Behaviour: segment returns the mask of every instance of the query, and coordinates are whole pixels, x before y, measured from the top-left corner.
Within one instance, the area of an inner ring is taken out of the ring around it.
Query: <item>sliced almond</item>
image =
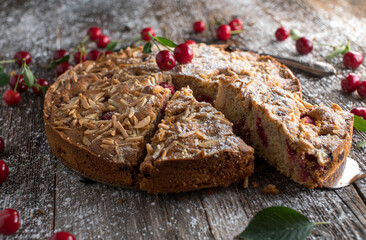
[[[150,124],[151,117],[149,116],[146,117],[140,121],[135,124],[134,127],[135,128],[137,129],[146,127],[149,123]]]
[[[219,140],[212,140],[208,141],[202,142],[198,144],[199,147],[208,148],[215,146],[219,143]]]
[[[82,140],[83,142],[86,146],[90,146],[91,144],[91,143],[88,138],[84,137],[83,138]]]

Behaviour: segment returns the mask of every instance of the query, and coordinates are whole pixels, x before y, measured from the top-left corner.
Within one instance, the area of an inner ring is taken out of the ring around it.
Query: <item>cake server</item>
[[[298,69],[311,74],[315,76],[321,77],[328,76],[336,74],[336,70],[331,64],[321,61],[317,61],[300,59],[293,57],[285,57],[279,56],[272,54],[267,53],[239,47],[232,46],[230,45],[227,49],[228,51],[232,50],[233,51],[238,49],[241,50],[245,51],[249,51],[263,55],[267,55],[272,57],[282,64],[286,65],[286,66]]]
[[[366,172],[363,172],[360,168],[358,162],[353,159],[349,157],[347,157],[343,162],[341,166],[339,167],[335,173],[334,173],[323,183],[323,187],[335,189],[345,187],[351,184],[357,180],[361,179],[366,177]]]

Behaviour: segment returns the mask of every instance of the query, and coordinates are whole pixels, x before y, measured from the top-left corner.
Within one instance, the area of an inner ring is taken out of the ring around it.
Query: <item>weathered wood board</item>
[[[43,100],[29,91],[22,95],[22,102],[16,107],[8,107],[4,101],[0,100],[0,135],[6,140],[6,151],[0,155],[10,166],[10,175],[7,181],[0,186],[0,209],[11,207],[19,210],[23,224],[17,233],[5,239],[47,239],[56,231],[69,231],[80,239],[231,239],[243,229],[255,213],[265,207],[279,205],[295,208],[314,221],[326,221],[331,223],[315,228],[312,239],[366,239],[366,180],[362,180],[348,187],[337,190],[318,189],[309,190],[292,182],[264,163],[259,162],[251,181],[258,183],[258,187],[251,186],[247,189],[235,185],[225,189],[221,188],[174,195],[154,196],[141,191],[129,190],[98,184],[89,184],[82,182],[80,176],[68,169],[52,155],[44,134],[42,112]],[[171,38],[178,42],[188,39],[207,42],[216,42],[213,31],[206,31],[201,34],[194,34],[190,26],[195,20],[202,19],[208,22],[218,20],[228,22],[234,16],[240,17],[245,23],[245,31],[228,41],[235,45],[276,54],[297,56],[293,41],[277,42],[274,38],[274,31],[281,25],[297,29],[320,42],[334,45],[343,44],[350,40],[354,49],[365,53],[366,41],[366,3],[361,0],[349,1],[314,0],[308,1],[290,0],[263,1],[259,0],[185,1],[152,0],[136,1],[105,0],[77,1],[8,0],[0,2],[0,59],[10,59],[17,50],[29,50],[34,58],[30,66],[38,76],[54,81],[56,77],[55,71],[44,68],[56,47],[70,49],[83,38],[89,26],[98,25],[113,39],[125,39],[137,36],[143,27],[153,26],[161,36],[165,27]],[[301,81],[304,98],[312,103],[336,103],[346,110],[365,105],[365,101],[355,94],[349,95],[340,90],[340,78],[351,70],[345,70],[339,57],[331,61],[339,71],[336,76],[318,79],[298,71],[294,71]],[[312,54],[300,58],[313,58],[321,60],[333,49],[324,46],[316,45]],[[351,154],[366,171],[365,149],[353,149]],[[267,195],[262,192],[263,187],[270,183],[278,186],[279,195]],[[366,133],[355,131],[353,144],[366,139]],[[364,64],[355,72],[366,80],[366,69]],[[14,69],[16,65],[7,65],[6,70]],[[0,91],[1,97],[7,88],[2,87]]]

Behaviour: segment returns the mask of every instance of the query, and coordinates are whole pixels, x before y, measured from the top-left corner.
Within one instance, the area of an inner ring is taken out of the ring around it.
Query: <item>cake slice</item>
[[[129,187],[135,187],[138,168],[144,157],[146,143],[151,139],[160,120],[166,104],[171,95],[170,90],[163,88],[157,84],[163,81],[162,73],[151,73],[151,75],[141,75],[136,73],[136,69],[127,68],[119,70],[117,61],[108,58],[93,62],[88,61],[79,65],[60,76],[47,92],[44,107],[45,129],[49,143],[55,155],[62,159],[64,164],[87,178],[113,185]]]
[[[241,136],[247,144],[251,145],[259,156],[263,158],[282,173],[298,183],[310,188],[321,187],[328,177],[334,173],[350,152],[353,127],[353,115],[344,111],[335,103],[331,107],[312,105],[300,99],[292,93],[279,87],[267,85],[260,81],[255,81],[251,77],[238,75],[221,80],[216,101],[216,108],[224,113],[227,118],[234,123],[234,132]]]
[[[194,57],[191,63],[176,66],[170,73],[172,76],[172,81],[177,90],[188,85],[193,91],[194,95],[199,101],[203,100],[212,103],[216,96],[220,78],[237,74],[246,75],[257,81],[260,81],[270,86],[277,86],[287,90],[293,93],[301,99],[301,93],[300,84],[298,80],[286,66],[282,65],[272,58],[267,56],[262,56],[250,52],[238,50],[232,51],[225,45],[217,45],[195,44],[191,46],[194,53]]]
[[[248,176],[252,174],[254,166],[253,161],[253,149],[245,144],[240,138],[235,136],[232,131],[232,124],[219,112],[208,103],[199,102],[193,97],[192,92],[189,88],[185,88],[176,92],[168,103],[165,112],[165,117],[159,125],[151,143],[147,145],[147,155],[140,167],[141,175],[140,184],[140,188],[154,194],[163,193],[191,191],[204,188],[222,186],[226,187],[235,182],[242,181],[247,181]]]

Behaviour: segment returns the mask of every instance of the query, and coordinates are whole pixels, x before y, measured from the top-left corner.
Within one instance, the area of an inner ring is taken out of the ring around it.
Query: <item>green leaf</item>
[[[325,57],[328,59],[333,58],[341,54],[343,54],[344,50],[345,52],[346,46],[347,45],[342,45],[340,46],[335,48],[335,50]]]
[[[172,41],[168,39],[163,37],[158,36],[154,38],[158,41],[158,42],[164,46],[169,47],[175,48],[178,45],[176,44]]]
[[[246,229],[240,234],[236,238],[248,240],[264,239],[273,240],[288,240],[286,239],[299,240],[306,239],[311,233],[314,226],[321,223],[313,223],[309,221],[306,217],[299,212],[290,208],[279,206],[275,206],[273,207],[265,208],[257,213],[249,223]]]
[[[70,55],[65,55],[65,56],[55,61],[51,62],[48,66],[48,68],[52,68],[57,66],[59,64],[63,62],[68,62],[70,58]]]
[[[152,45],[151,42],[147,42],[144,46],[143,51],[141,52],[146,53],[151,53],[152,52],[151,49]]]
[[[354,115],[354,125],[353,123],[354,128],[355,128],[360,131],[366,131],[366,120],[365,120],[361,117]]]
[[[290,37],[295,40],[299,40],[297,39],[301,38],[302,35],[299,31],[295,29],[291,29],[290,32]]]
[[[106,50],[109,51],[113,51],[116,47],[118,45],[119,41],[112,41],[106,46]]]
[[[29,87],[32,87],[36,78],[35,77],[32,72],[27,65],[26,67],[25,65],[23,76],[24,76],[24,80],[25,84]]]
[[[10,76],[4,72],[4,70],[1,64],[0,67],[0,87],[7,85],[9,82]]]

